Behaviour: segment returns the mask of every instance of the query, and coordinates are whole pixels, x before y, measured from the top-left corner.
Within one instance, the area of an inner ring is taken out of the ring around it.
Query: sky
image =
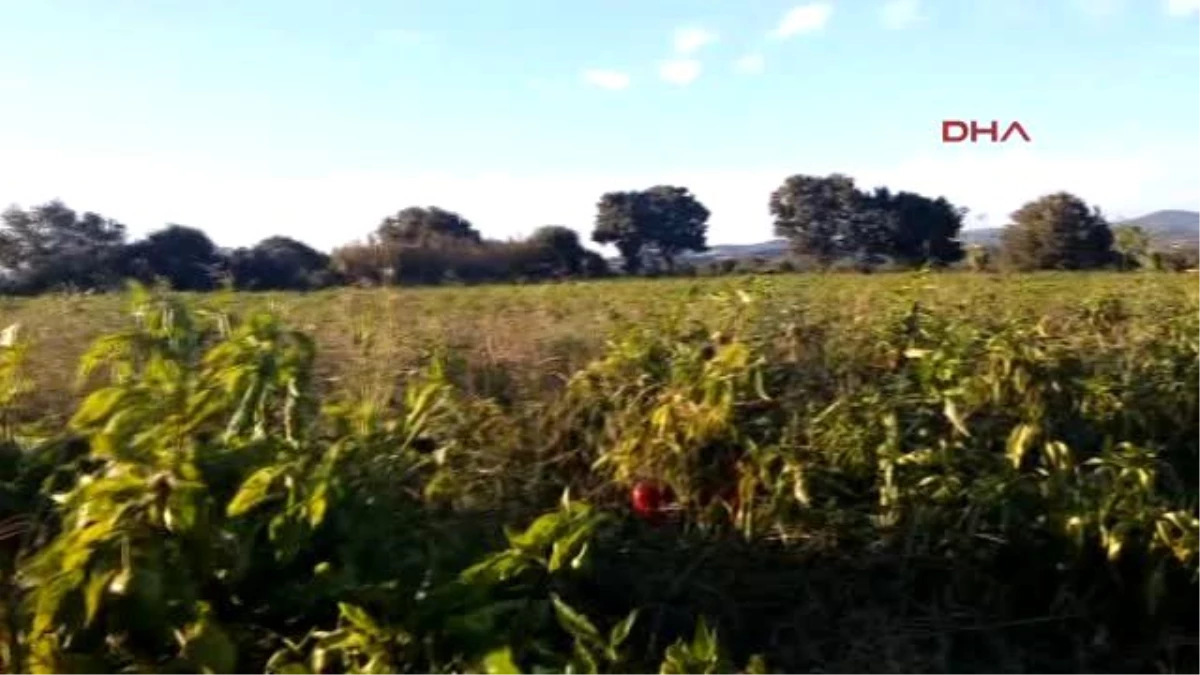
[[[1132,217],[1161,208],[1200,209],[1200,0],[504,0],[0,0],[0,205],[31,206],[55,198],[124,222],[135,236],[173,222],[201,228],[221,246],[242,246],[279,233],[325,250],[366,236],[384,216],[409,206],[438,206],[461,213],[490,238],[522,237],[543,224],[566,224],[588,237],[601,193],[667,184],[687,186],[711,211],[709,243],[749,243],[773,237],[768,196],[788,175],[846,173],[864,189],[880,185],[946,198],[971,210],[967,227],[1000,226],[1024,202],[1053,191],[1070,190],[1114,217]],[[940,134],[945,119],[1019,122],[1032,140],[946,144]]]

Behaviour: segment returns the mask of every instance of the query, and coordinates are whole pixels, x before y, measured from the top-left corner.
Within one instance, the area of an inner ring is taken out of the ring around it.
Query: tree
[[[855,186],[853,179],[842,174],[835,173],[825,177],[802,175],[789,176],[770,196],[769,209],[774,219],[774,234],[788,239],[795,253],[813,256],[821,265],[826,267],[838,258],[871,248],[868,235],[879,233],[867,227],[869,205],[865,197]]]
[[[1123,225],[1113,228],[1113,239],[1114,249],[1121,269],[1131,269],[1152,266],[1151,253],[1151,235],[1140,226],[1136,225]]]
[[[479,243],[482,239],[480,233],[474,229],[471,223],[460,215],[435,206],[426,208],[420,207],[410,207],[384,219],[376,230],[376,238],[381,241],[399,245],[422,246],[446,243]]]
[[[203,231],[194,228],[175,224],[170,224],[129,247],[125,268],[132,276],[148,282],[158,279],[166,280],[175,290],[210,290],[216,287],[218,278],[225,267],[226,261],[215,245]]]
[[[125,239],[125,227],[120,223],[88,211],[81,216],[60,201],[54,200],[26,211],[13,205],[0,216],[0,267],[11,290],[19,292],[40,292],[62,284],[90,288],[106,288],[119,281],[115,266]]]
[[[540,227],[530,236],[529,242],[539,250],[542,261],[551,267],[553,275],[562,276],[574,276],[580,274],[583,269],[586,252],[576,231],[568,227],[557,225]]]
[[[638,273],[645,265],[644,256],[648,255],[663,264],[668,272],[672,271],[679,255],[687,251],[701,252],[707,250],[706,240],[707,224],[710,213],[686,188],[660,184],[643,191],[612,192],[604,194],[599,202],[592,240],[602,244],[615,244],[622,258],[627,273]]]
[[[1027,203],[1011,215],[1012,223],[1005,228],[1002,234],[1003,254],[1009,263],[1019,269],[1027,270],[1038,269],[1089,269],[1103,266],[1113,262],[1113,234],[1099,209],[1092,207],[1075,195],[1065,192],[1057,192]]]
[[[879,187],[867,198],[868,218],[857,219],[859,223],[881,223],[883,228],[869,227],[854,234],[859,238],[859,246],[871,255],[885,255],[908,265],[947,265],[961,260],[965,253],[958,238],[967,209],[956,207],[943,197],[932,199],[919,194],[903,191],[892,194],[887,188]]]
[[[585,277],[592,278],[600,278],[609,276],[611,273],[608,262],[597,252],[585,249],[582,267],[582,272]]]
[[[685,251],[702,252],[707,250],[706,237],[708,220],[711,214],[686,188],[666,185],[651,187],[642,194],[646,216],[645,226],[646,230],[645,240],[661,260],[669,273],[674,271],[676,258]]]
[[[380,284],[394,280],[396,247],[373,241],[351,243],[334,249],[331,255],[331,267],[340,278],[350,283],[369,285]]]
[[[329,283],[329,256],[312,248],[297,240],[282,236],[274,236],[263,240],[251,248],[235,250],[230,257],[230,269],[236,287],[255,290],[290,289],[301,290],[320,287]]]
[[[595,225],[592,235],[592,240],[597,243],[615,245],[622,260],[624,271],[629,274],[636,274],[642,267],[642,250],[645,243],[645,234],[638,224],[638,203],[640,196],[637,191],[608,192],[601,197],[598,204]]]

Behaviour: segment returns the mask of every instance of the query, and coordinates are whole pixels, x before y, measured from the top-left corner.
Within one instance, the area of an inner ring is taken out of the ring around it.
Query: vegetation
[[[678,255],[686,250],[700,252],[706,250],[706,228],[710,213],[686,188],[670,186],[657,186],[643,191],[617,192],[604,194],[599,202],[593,241],[603,244],[615,244],[621,255],[626,273],[637,273],[645,267],[645,259],[661,263],[668,273],[674,271],[674,262]]]
[[[1195,671],[1197,667],[1198,484],[1198,297],[1195,284],[1174,275],[1070,274],[787,276],[732,280],[606,281],[545,286],[194,296],[135,290],[130,297],[53,295],[3,301],[0,349],[0,670],[7,672],[464,672]],[[60,378],[72,360],[80,363],[78,384]]]
[[[611,276],[609,265],[599,254],[584,247],[576,230],[559,224],[538,228],[527,239],[500,241],[487,238],[462,215],[437,207],[409,207],[383,219],[365,240],[343,245],[327,255],[289,237],[272,236],[249,248],[221,249],[200,230],[172,224],[137,241],[127,243],[125,225],[90,212],[81,216],[58,201],[23,210],[13,205],[0,219],[0,293],[33,294],[56,290],[116,290],[131,278],[146,284],[164,283],[177,290],[211,290],[227,286],[242,290],[312,290],[339,285],[431,285],[450,283],[530,282]],[[976,271],[990,270],[998,264],[1011,269],[1138,269],[1181,270],[1195,267],[1195,250],[1156,250],[1142,229],[1123,226],[1114,233],[1098,210],[1068,192],[1045,196],[1020,208],[1005,231],[1003,250],[965,251],[959,237],[967,210],[944,199],[879,187],[870,192],[860,191],[849,176],[834,174],[825,177],[793,175],[769,196],[776,233],[790,241],[793,257],[783,261],[725,260],[699,262],[686,256],[707,251],[709,210],[686,187],[661,185],[642,190],[604,193],[598,202],[591,241],[615,247],[626,275],[690,275],[842,268],[864,271],[960,265]]]
[[[840,174],[824,177],[797,175],[789,177],[770,197],[770,210],[775,219],[775,233],[790,240],[797,253],[813,256],[825,268],[840,258],[874,261],[882,257],[890,257],[912,265],[953,263],[964,257],[957,239],[966,210],[955,207],[943,198],[934,200],[909,192],[892,193],[885,188],[878,188],[871,195],[859,191],[850,177]]]
[[[1088,206],[1084,201],[1068,193],[1060,192],[1029,202],[1013,214],[1014,225],[1004,231],[1004,252],[1015,268],[1023,270],[1048,269],[1091,269],[1110,264],[1115,257],[1112,250],[1113,234],[1108,224],[1097,208]]]

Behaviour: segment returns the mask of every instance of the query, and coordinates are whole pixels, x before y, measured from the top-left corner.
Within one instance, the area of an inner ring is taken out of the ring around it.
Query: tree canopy
[[[274,236],[261,241],[253,247],[234,250],[230,256],[230,272],[238,288],[257,290],[309,289],[326,285],[332,281],[328,272],[330,257],[290,237]]]
[[[1090,206],[1080,198],[1068,192],[1057,192],[1026,203],[1011,215],[1012,223],[1005,227],[1002,238],[1003,254],[1010,264],[1019,269],[1053,269],[1068,270],[1097,268],[1113,262],[1113,232],[1098,208]]]
[[[91,212],[79,214],[57,200],[27,210],[11,207],[0,216],[0,270],[4,275],[4,287],[21,292],[39,292],[63,285],[74,285],[84,287],[103,286],[119,275],[117,267],[121,247],[125,240],[125,227],[120,223]]]
[[[710,213],[687,188],[660,184],[643,191],[610,192],[603,195],[599,202],[592,238],[596,243],[616,245],[628,273],[635,273],[643,269],[646,258],[661,263],[669,271],[673,271],[679,255],[688,251],[701,252],[707,249],[706,236]]]
[[[530,237],[530,242],[540,250],[543,261],[551,268],[554,275],[569,276],[580,274],[584,268],[587,251],[583,246],[576,231],[568,227],[560,225],[550,225],[538,228]]]
[[[853,255],[858,224],[867,206],[863,195],[855,186],[853,178],[835,173],[825,177],[794,175],[787,178],[782,185],[770,195],[769,210],[774,219],[775,235],[787,238],[796,252],[813,256],[821,263],[827,265],[840,256]]]
[[[35,293],[60,289],[112,290],[131,277],[145,282],[164,281],[181,290],[209,290],[225,282],[246,290],[310,289],[348,283],[401,284],[474,283],[600,277],[611,273],[602,254],[586,248],[578,232],[566,224],[542,225],[525,239],[490,240],[461,214],[438,206],[409,206],[381,219],[363,241],[342,245],[328,255],[288,236],[270,236],[249,247],[222,250],[200,229],[172,224],[129,243],[124,224],[93,212],[79,212],[56,200],[25,209],[14,206],[0,214],[0,293]],[[850,260],[864,270],[886,261],[894,266],[942,266],[964,261],[970,269],[1089,269],[1112,264],[1121,268],[1188,269],[1195,266],[1195,247],[1162,249],[1144,228],[1124,226],[1111,229],[1100,211],[1067,191],[1045,195],[1020,207],[1004,231],[999,249],[977,249],[967,255],[959,238],[967,211],[944,198],[878,187],[866,192],[849,175],[834,173],[824,176],[798,174],[787,177],[768,197],[775,233],[789,240],[792,251],[825,267]],[[686,252],[706,252],[710,212],[687,187],[663,184],[640,190],[606,192],[599,198],[589,239],[615,248],[627,274],[659,269],[676,274],[771,273],[807,267],[806,260],[682,260]]]
[[[467,219],[456,213],[434,206],[429,207],[408,207],[384,219],[376,230],[376,235],[381,241],[403,245],[427,245],[449,241],[460,241],[479,242],[482,238],[480,234]]]
[[[148,235],[145,239],[130,246],[127,252],[127,269],[131,276],[147,281],[165,280],[174,288],[180,290],[210,290],[218,286],[224,267],[225,260],[215,245],[204,232],[195,228],[171,223],[164,228]]]
[[[842,257],[871,262],[886,257],[905,264],[947,264],[963,259],[963,250],[957,238],[967,210],[955,206],[942,197],[934,199],[910,192],[893,193],[886,188],[877,188],[869,194],[857,189],[853,179],[845,175],[836,173],[826,176],[792,175],[769,198],[769,210],[774,218],[775,234],[789,240],[797,253],[814,257],[824,267]]]

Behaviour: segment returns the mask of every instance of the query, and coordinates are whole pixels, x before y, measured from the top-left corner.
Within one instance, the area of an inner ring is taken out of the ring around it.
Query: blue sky
[[[880,185],[944,196],[971,209],[970,226],[998,225],[1025,200],[1062,188],[1076,192],[1114,216],[1134,216],[1158,208],[1200,208],[1200,0],[603,0],[243,1],[221,0],[0,0],[0,203],[27,206],[55,197],[124,221],[136,235],[171,221],[201,227],[222,245],[245,245],[272,234],[287,234],[325,249],[366,235],[384,215],[410,205],[437,205],[461,212],[490,237],[521,236],[540,224],[565,223],[587,234],[601,192],[670,183],[688,186],[712,211],[710,242],[751,242],[771,237],[767,195],[791,173],[849,173],[864,187]],[[939,122],[946,119],[1019,121],[1033,138],[1030,143],[942,145]]]

